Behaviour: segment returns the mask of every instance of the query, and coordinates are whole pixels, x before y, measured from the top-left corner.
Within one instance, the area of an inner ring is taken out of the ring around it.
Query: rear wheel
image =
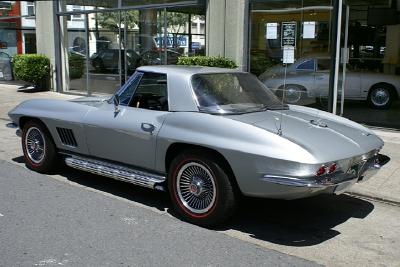
[[[44,124],[39,121],[35,120],[29,120],[25,125],[22,136],[22,147],[27,166],[31,169],[38,172],[42,173],[46,173],[56,169],[61,161],[61,156],[57,153],[56,148],[47,129]]]
[[[392,89],[389,85],[380,84],[372,87],[369,92],[368,97],[368,101],[369,105],[373,107],[382,109],[387,108],[391,105],[395,97]]]
[[[180,154],[172,161],[168,175],[168,181],[169,193],[175,207],[180,214],[188,221],[195,224],[207,227],[219,224],[227,220],[235,212],[237,205],[239,196],[238,191],[228,176],[228,172],[224,166],[217,158],[198,150],[189,150]]]

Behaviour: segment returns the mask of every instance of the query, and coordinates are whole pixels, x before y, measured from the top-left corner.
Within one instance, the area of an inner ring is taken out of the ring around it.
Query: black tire
[[[392,89],[389,85],[381,84],[377,84],[379,85],[374,85],[370,90],[369,92],[367,101],[370,106],[375,108],[382,109],[388,108],[393,103],[395,96]]]
[[[29,120],[25,125],[23,129],[22,140],[22,147],[24,156],[26,160],[27,167],[35,171],[42,173],[47,173],[52,171],[56,169],[59,165],[61,161],[61,155],[57,153],[56,147],[47,129],[44,124],[37,120]]]
[[[188,221],[194,224],[206,227],[214,226],[223,222],[230,218],[235,211],[237,207],[239,199],[239,193],[235,186],[229,178],[225,167],[216,157],[199,150],[189,150],[181,153],[172,161],[168,175],[168,183],[169,193],[173,203],[178,212]]]
[[[4,66],[3,71],[3,76],[6,81],[12,81],[14,79],[11,68],[9,65],[5,65],[7,66]]]

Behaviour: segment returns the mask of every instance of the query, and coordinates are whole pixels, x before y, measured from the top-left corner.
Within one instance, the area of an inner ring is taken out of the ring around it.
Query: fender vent
[[[64,145],[77,148],[78,146],[72,130],[70,129],[56,127],[59,137],[63,145]]]

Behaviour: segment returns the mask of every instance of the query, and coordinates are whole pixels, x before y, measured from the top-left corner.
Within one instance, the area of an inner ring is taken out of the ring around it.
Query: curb
[[[370,200],[387,204],[395,206],[400,206],[400,200],[393,200],[386,198],[372,196],[360,193],[349,191],[348,191],[343,194],[359,198],[361,199]]]

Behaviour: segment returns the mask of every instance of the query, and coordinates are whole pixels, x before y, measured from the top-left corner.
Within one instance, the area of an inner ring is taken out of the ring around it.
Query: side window
[[[143,77],[140,82],[134,94],[130,103],[130,106],[138,108],[148,109],[153,110],[168,110],[168,104],[167,81],[167,75],[162,73],[144,73]]]
[[[140,75],[134,79],[120,95],[120,105],[125,105],[125,106],[129,105],[130,101],[132,98],[134,92],[137,87],[142,76]]]
[[[315,59],[308,59],[310,60],[306,60],[299,64],[296,69],[298,71],[314,71],[315,63]]]

